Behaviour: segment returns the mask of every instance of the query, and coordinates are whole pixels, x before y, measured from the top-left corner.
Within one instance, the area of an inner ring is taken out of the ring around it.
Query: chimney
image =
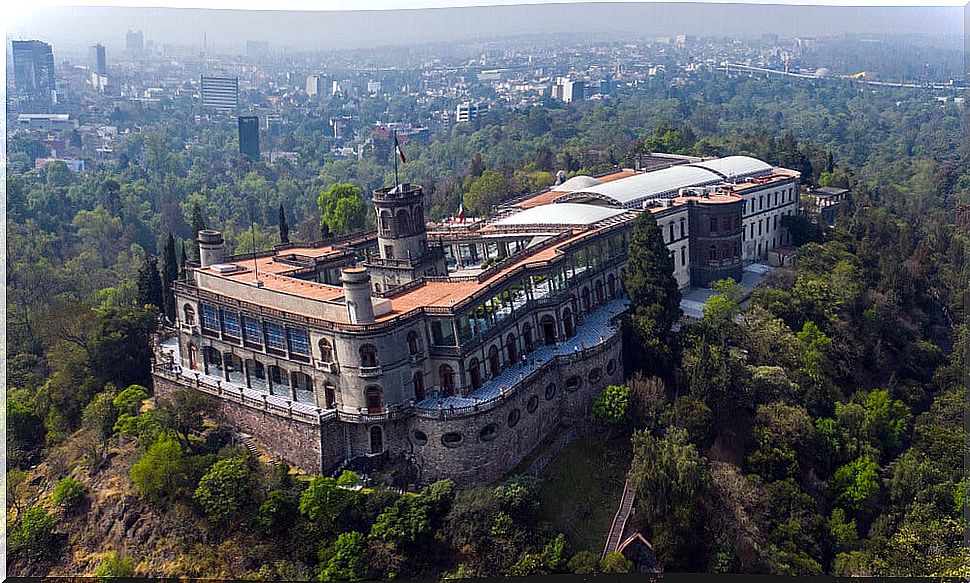
[[[370,275],[365,267],[349,267],[341,270],[340,280],[343,285],[348,314],[351,324],[368,324],[374,322],[373,302],[370,293]]]
[[[198,232],[198,240],[199,246],[201,267],[204,268],[218,264],[223,263],[225,255],[225,243],[220,231],[206,229]]]

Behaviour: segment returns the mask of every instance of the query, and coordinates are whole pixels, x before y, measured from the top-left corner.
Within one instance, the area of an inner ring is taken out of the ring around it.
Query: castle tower
[[[420,185],[404,184],[375,190],[372,199],[377,217],[378,233],[378,255],[369,259],[366,265],[371,273],[375,292],[380,293],[427,275],[446,275],[444,256],[439,247],[429,247],[423,209],[423,190]]]

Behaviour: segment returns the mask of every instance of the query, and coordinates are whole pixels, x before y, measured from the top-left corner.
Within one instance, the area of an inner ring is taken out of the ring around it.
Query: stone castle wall
[[[421,413],[405,418],[377,423],[347,423],[331,417],[318,424],[206,394],[215,404],[215,417],[252,437],[272,454],[309,473],[330,473],[345,459],[371,453],[363,444],[369,444],[372,428],[379,425],[385,450],[393,456],[413,454],[420,468],[419,481],[424,484],[447,477],[461,485],[489,483],[500,479],[517,465],[560,425],[587,419],[594,401],[605,386],[622,382],[621,343],[617,334],[605,344],[550,363],[512,391],[500,404],[482,412],[469,411],[466,415]],[[181,382],[161,373],[155,373],[155,394],[157,398],[168,398],[179,388],[192,388],[192,382]],[[448,442],[447,437],[461,437],[456,442]]]

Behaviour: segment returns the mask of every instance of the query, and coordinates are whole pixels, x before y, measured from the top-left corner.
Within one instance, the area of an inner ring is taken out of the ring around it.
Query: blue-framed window
[[[287,333],[289,342],[289,346],[291,353],[308,356],[310,355],[309,337],[307,331],[302,329],[287,328]]]
[[[242,320],[243,324],[243,338],[246,343],[255,345],[262,346],[263,342],[262,328],[258,320],[250,317],[243,316]]]
[[[286,353],[287,347],[286,335],[283,327],[279,325],[267,322],[265,324],[265,334],[267,349],[283,353]]]
[[[202,326],[203,330],[219,333],[220,328],[218,312],[214,307],[202,304],[201,306],[202,318]]]
[[[241,332],[239,314],[234,312],[223,310],[221,310],[222,327],[223,335],[234,338],[241,338]]]

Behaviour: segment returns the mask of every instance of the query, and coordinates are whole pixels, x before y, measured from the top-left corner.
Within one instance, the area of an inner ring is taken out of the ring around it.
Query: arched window
[[[382,392],[379,386],[368,386],[365,390],[365,401],[368,413],[374,414],[381,413],[383,408],[382,397]]]
[[[415,400],[417,402],[424,400],[425,396],[425,391],[423,375],[423,371],[415,371],[413,375],[413,384],[414,388]]]
[[[525,323],[522,328],[522,333],[524,346],[526,352],[531,352],[533,349],[533,344],[532,327],[530,323]]]
[[[195,311],[193,307],[189,304],[185,304],[183,309],[184,315],[184,321],[187,326],[195,326]]]
[[[381,427],[377,426],[373,426],[370,430],[370,440],[371,454],[379,454],[383,452],[383,436]]]
[[[376,349],[373,345],[365,344],[359,348],[361,367],[370,368],[378,366],[378,363]]]
[[[616,289],[615,291],[616,284],[616,280],[615,275],[611,273],[608,277],[608,294],[610,299],[614,299],[616,296]]]
[[[189,342],[188,346],[189,368],[193,370],[199,370],[198,357],[198,350],[194,343]]]
[[[573,318],[571,310],[568,307],[563,310],[562,314],[563,322],[564,333],[566,338],[572,337],[574,331],[573,322]]]
[[[390,212],[386,210],[380,212],[380,230],[383,235],[387,235],[391,233],[392,227],[392,216]]]
[[[442,364],[439,368],[439,378],[442,392],[448,396],[453,395],[455,391],[454,374],[454,370],[449,364]]]
[[[325,406],[327,409],[331,409],[335,408],[336,402],[336,387],[331,383],[326,383],[324,386]]]
[[[492,378],[496,377],[499,373],[501,368],[501,364],[498,350],[493,344],[489,349],[488,353],[489,371]]]
[[[322,363],[333,363],[333,348],[331,343],[326,339],[321,339],[318,344],[319,348],[320,355],[320,359]]]
[[[474,391],[481,386],[482,381],[481,368],[481,362],[476,358],[474,357],[469,360],[469,373],[471,385]]]
[[[507,356],[509,364],[514,364],[517,360],[518,357],[517,352],[516,340],[513,334],[509,334],[506,340],[506,346]]]
[[[548,346],[554,345],[556,342],[556,326],[554,318],[547,314],[540,319],[540,324],[542,332],[544,344]]]
[[[205,364],[208,369],[213,369],[217,373],[221,373],[223,366],[222,357],[218,350],[210,346],[203,347],[203,355]],[[212,374],[212,372],[207,370],[207,374]]]
[[[589,288],[584,286],[582,289],[581,296],[582,308],[584,313],[589,313],[590,309],[590,295]]]
[[[717,250],[715,245],[711,245],[709,249],[709,260],[712,261],[716,261],[717,257]]]
[[[237,355],[228,352],[224,353],[226,370],[227,376],[227,380],[234,382],[244,383],[243,363],[241,358]]]
[[[603,285],[602,280],[597,280],[595,284],[595,300],[597,305],[603,304],[604,298],[603,289]]]
[[[726,243],[722,244],[722,258],[726,259],[730,258],[731,254],[731,246],[729,243]]]
[[[407,210],[402,209],[397,212],[396,219],[397,235],[408,235],[411,233],[410,216]]]
[[[419,205],[414,207],[413,212],[413,226],[415,231],[423,230],[424,224],[423,207]]]
[[[410,355],[414,355],[418,354],[420,350],[420,346],[418,334],[414,331],[410,331],[407,336],[407,341],[409,353]]]

